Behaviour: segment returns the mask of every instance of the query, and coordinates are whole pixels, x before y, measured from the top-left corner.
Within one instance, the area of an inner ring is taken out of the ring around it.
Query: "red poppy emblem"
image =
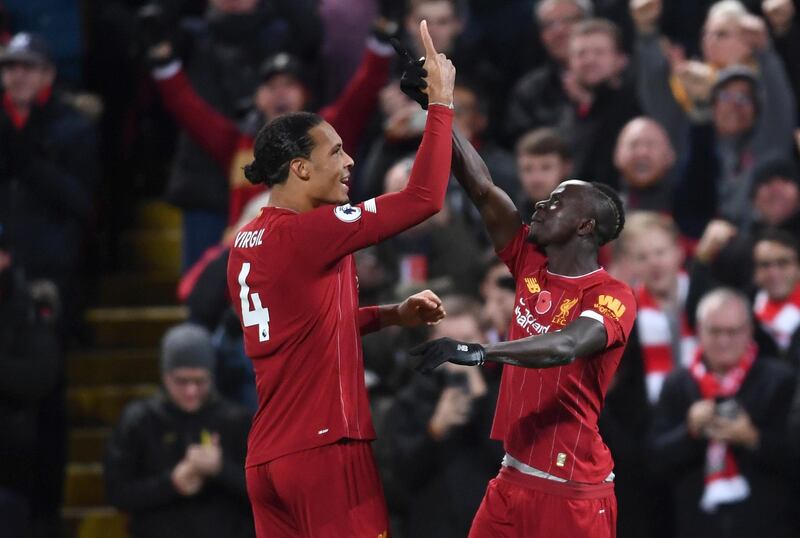
[[[552,305],[551,294],[549,291],[543,290],[538,294],[537,302],[535,308],[536,313],[542,315],[549,311]]]

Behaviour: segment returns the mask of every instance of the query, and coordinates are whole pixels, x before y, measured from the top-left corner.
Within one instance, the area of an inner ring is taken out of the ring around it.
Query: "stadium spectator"
[[[94,213],[94,191],[98,173],[96,132],[92,121],[72,103],[71,97],[54,88],[57,74],[45,37],[18,32],[0,54],[0,73],[3,89],[0,117],[0,216],[7,226],[16,261],[30,280],[50,280],[57,287],[62,313],[57,320],[61,347],[73,342],[81,324],[81,310],[86,291],[87,267],[85,260],[87,232]],[[33,482],[34,517],[45,529],[42,533],[52,535],[60,523],[64,468],[66,461],[67,427],[63,365],[59,362],[57,381],[39,407],[35,475]]]
[[[376,245],[376,253],[389,282],[395,283],[396,287],[392,295],[406,297],[411,290],[415,291],[427,281],[438,282],[454,293],[474,294],[484,267],[481,248],[474,240],[462,216],[454,211],[449,199],[440,212],[417,225]],[[390,169],[385,178],[384,194],[400,192],[408,184],[414,159],[409,157],[401,160]]]
[[[797,368],[800,364],[800,285],[800,263],[797,239],[784,230],[767,230],[760,235],[755,242],[753,250],[754,279],[757,289],[754,301],[754,315],[765,337],[760,340],[762,349],[777,357],[787,359],[790,366]]]
[[[756,166],[753,175],[752,208],[755,212],[753,232],[765,227],[780,227],[800,238],[800,192],[800,178],[796,165],[791,161],[784,159],[766,159]]]
[[[415,52],[415,57],[424,56],[424,50],[420,36],[419,26],[422,20],[427,20],[430,34],[436,49],[457,61],[457,56],[460,43],[459,39],[464,30],[465,23],[459,2],[455,0],[410,0],[404,23],[406,32],[409,37],[410,48]]]
[[[760,3],[764,16],[768,24],[775,48],[782,60],[794,90],[794,100],[796,107],[800,99],[800,25],[797,20],[794,0],[765,0]],[[800,124],[800,114],[796,120]]]
[[[208,0],[209,8],[203,18],[180,25],[181,32],[176,35],[172,27],[177,21],[156,19],[153,24],[157,29],[143,34],[150,47],[167,41],[173,43],[175,55],[186,50],[186,77],[199,96],[223,118],[235,122],[242,112],[243,103],[249,102],[261,80],[259,68],[264,59],[284,50],[308,62],[316,59],[321,40],[321,22],[314,2],[309,0]],[[183,265],[186,270],[200,257],[205,249],[219,240],[227,223],[229,193],[228,168],[219,164],[210,153],[185,132],[180,136],[165,194],[167,200],[183,210]],[[157,64],[165,62],[163,58],[149,58]]]
[[[546,200],[558,184],[571,175],[572,165],[570,149],[566,143],[556,130],[549,128],[538,128],[521,137],[516,145],[517,175],[522,189],[516,203],[522,217],[526,221],[533,213],[535,204],[540,201]]]
[[[671,213],[674,201],[673,197],[676,180],[675,173],[676,156],[665,131],[657,122],[645,117],[638,117],[627,123],[619,135],[614,155],[614,164],[618,171],[621,196],[628,210],[641,210]]]
[[[650,212],[633,212],[628,217],[620,239],[625,256],[630,259],[638,284],[633,288],[638,308],[637,317],[612,387],[607,394],[600,424],[601,431],[615,458],[615,488],[619,505],[618,530],[620,538],[645,536],[668,538],[671,534],[670,489],[652,474],[648,465],[646,443],[653,407],[658,400],[664,379],[672,370],[688,366],[693,358],[696,342],[685,311],[689,285],[688,277],[682,270],[684,255],[678,240],[677,228],[669,216]]]
[[[298,58],[284,52],[268,57],[262,64],[259,72],[261,80],[252,95],[254,106],[244,121],[238,124],[218,112],[195,91],[178,60],[173,56],[174,50],[167,42],[150,48],[150,56],[164,65],[152,71],[166,106],[183,127],[228,174],[227,183],[231,192],[224,200],[230,200],[226,213],[228,226],[237,221],[247,200],[264,189],[254,187],[247,182],[242,171],[243,166],[252,159],[254,135],[262,125],[282,113],[300,111],[310,105],[309,68]],[[358,71],[337,101],[323,109],[320,113],[340,131],[345,147],[351,151],[355,150],[359,138],[377,103],[378,92],[388,78],[390,59],[393,52],[388,43],[373,37],[368,42],[367,50]],[[222,235],[221,230],[212,244],[218,242]],[[388,36],[382,35],[381,39],[388,40]]]
[[[21,267],[16,261],[8,243],[7,229],[0,222],[0,423],[4,429],[3,441],[0,445],[0,521],[5,535],[13,537],[33,536],[33,499],[40,431],[39,414],[45,398],[55,387],[59,373],[60,352],[54,322],[54,304],[34,295]]]
[[[799,234],[798,221],[800,217],[800,192],[796,167],[792,162],[782,159],[767,158],[754,168],[751,201],[753,221],[749,229],[742,229],[723,219],[715,219],[708,223],[697,245],[691,270],[693,275],[692,282],[697,284],[698,290],[690,293],[694,298],[694,305],[705,291],[718,284],[749,290],[752,283],[753,273],[752,253],[755,239],[764,231],[773,228],[779,228],[791,234],[797,239]]]
[[[507,340],[510,324],[513,318],[516,286],[512,275],[504,263],[498,261],[489,267],[481,284],[480,291],[483,301],[482,318],[486,328],[487,336],[486,340],[491,343]]]
[[[216,361],[209,332],[197,325],[186,323],[171,328],[162,339],[161,360],[163,391],[152,397],[132,403],[125,410],[107,446],[105,466],[106,491],[109,502],[130,515],[130,530],[134,538],[185,537],[248,537],[254,534],[252,516],[248,506],[244,472],[246,441],[250,415],[247,411],[223,400],[215,392],[213,374]]]
[[[448,364],[434,376],[416,375],[398,395],[386,419],[397,479],[402,481],[408,496],[402,536],[463,537],[467,535],[473,516],[479,505],[487,482],[497,473],[503,453],[501,444],[488,438],[499,384],[499,368],[483,370]],[[431,330],[430,339],[445,337],[468,342],[485,342],[479,319],[480,306],[461,295],[442,298],[448,316]]]
[[[758,156],[773,150],[785,151],[790,143],[792,128],[796,120],[796,105],[792,98],[792,91],[784,66],[769,42],[766,27],[762,19],[748,13],[743,5],[735,0],[723,0],[714,4],[709,11],[704,26],[701,46],[704,61],[687,60],[678,49],[663,46],[658,30],[658,22],[661,12],[662,0],[642,0],[631,2],[632,14],[637,30],[634,64],[638,95],[645,113],[660,123],[666,129],[677,155],[684,155],[694,143],[688,135],[690,121],[707,121],[712,114],[710,107],[712,88],[721,70],[744,65],[757,69],[759,92],[753,91],[750,97],[758,112],[758,119],[749,142]],[[743,106],[747,104],[740,99],[729,106]]]
[[[535,5],[534,14],[539,30],[539,37],[548,55],[547,62],[524,75],[515,85],[511,93],[506,113],[505,134],[512,143],[527,130],[559,124],[564,110],[569,107],[569,97],[563,86],[568,64],[570,34],[576,23],[589,17],[592,12],[592,4],[585,0],[542,0]]]
[[[58,287],[68,321],[78,315],[75,310],[80,299],[80,278],[78,273],[84,250],[84,234],[93,212],[94,189],[97,178],[97,141],[94,126],[84,114],[73,106],[67,96],[53,89],[57,74],[45,39],[37,35],[20,33],[15,35],[0,56],[0,70],[4,87],[3,105],[0,109],[0,151],[2,155],[3,179],[0,183],[0,216],[5,217],[17,259],[31,279],[45,278],[54,281]]]
[[[674,494],[676,538],[723,537],[796,536],[792,514],[795,504],[791,474],[795,465],[787,436],[786,423],[795,383],[791,370],[759,352],[754,342],[749,303],[740,293],[727,289],[718,289],[702,298],[697,309],[699,347],[690,367],[673,372],[666,380],[654,414],[651,465],[671,482]]]
[[[617,175],[613,165],[614,136],[608,133],[618,133],[627,122],[641,113],[633,86],[627,79],[625,69],[627,58],[622,48],[620,31],[615,24],[602,19],[588,19],[577,24],[570,35],[569,48],[569,68],[565,75],[564,86],[570,100],[570,106],[562,120],[556,125],[568,142],[572,151],[573,173],[575,177],[584,177],[615,187],[617,182]]]
[[[693,236],[714,217],[723,218],[747,232],[754,223],[755,215],[750,206],[750,196],[753,190],[755,173],[762,163],[774,160],[788,160],[792,158],[792,144],[791,123],[777,116],[793,115],[792,102],[786,103],[788,108],[775,107],[765,93],[766,74],[759,79],[753,69],[743,66],[734,66],[720,71],[711,91],[711,108],[712,120],[710,125],[695,125],[689,130],[691,146],[685,171],[676,188],[676,198],[682,202],[675,206],[675,216],[685,234]],[[763,146],[765,139],[760,132],[766,125],[770,125],[771,146]],[[778,136],[783,126],[784,130],[782,137]]]
[[[499,186],[505,190],[511,197],[516,197],[518,189],[518,183],[515,176],[514,162],[513,157],[490,138],[488,133],[489,121],[489,99],[484,87],[476,81],[461,75],[454,88],[454,96],[455,114],[454,123],[464,136],[474,144]]]

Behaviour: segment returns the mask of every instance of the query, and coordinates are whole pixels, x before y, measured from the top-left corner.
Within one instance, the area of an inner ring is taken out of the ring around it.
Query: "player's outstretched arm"
[[[417,357],[417,370],[427,373],[445,362],[471,366],[478,366],[488,361],[508,364],[529,368],[547,368],[561,366],[571,363],[576,357],[593,355],[605,349],[607,342],[607,335],[605,327],[600,321],[586,317],[579,317],[564,328],[558,331],[507,342],[501,342],[484,346],[479,344],[460,342],[447,338],[443,338],[426,343],[411,350],[411,355]]]
[[[513,202],[503,190],[493,184],[490,173],[483,160],[469,141],[454,128],[453,133],[452,162],[452,172],[481,213],[486,227],[496,250],[502,250],[511,240],[523,222]],[[427,87],[426,58],[415,60],[404,46],[394,39],[393,44],[400,58],[404,70],[401,80],[401,88],[404,93],[417,102],[424,108],[428,108],[430,93]],[[435,99],[430,99],[430,104],[434,103]]]
[[[362,335],[390,326],[413,327],[421,325],[433,325],[444,319],[446,313],[441,300],[435,293],[430,290],[423,291],[410,296],[401,303],[387,305],[363,307],[359,309],[359,327]]]
[[[507,245],[515,235],[522,224],[522,219],[510,197],[499,187],[494,184],[487,166],[473,146],[458,130],[454,128],[453,135],[452,172],[471,200],[480,212],[495,249],[499,251]]]

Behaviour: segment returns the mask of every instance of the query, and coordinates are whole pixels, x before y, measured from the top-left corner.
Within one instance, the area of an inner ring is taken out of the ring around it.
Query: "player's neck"
[[[545,248],[548,260],[548,271],[564,276],[581,276],[592,272],[600,268],[597,258],[597,252],[596,247],[583,243],[572,243],[565,245],[552,245]]]
[[[273,186],[270,192],[270,199],[267,206],[288,209],[301,213],[315,209],[312,201],[303,193],[286,183]]]

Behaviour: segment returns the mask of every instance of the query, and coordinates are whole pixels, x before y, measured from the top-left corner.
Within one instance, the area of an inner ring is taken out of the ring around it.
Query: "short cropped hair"
[[[571,151],[569,146],[563,138],[558,133],[555,129],[545,127],[530,131],[522,136],[518,141],[516,145],[516,151],[518,155],[522,155],[541,156],[555,153],[563,160],[567,161],[571,159]]]
[[[797,258],[800,259],[800,245],[794,235],[787,231],[779,228],[767,228],[757,235],[754,246],[761,242],[771,242],[779,244],[784,247],[792,250]]]
[[[574,26],[570,34],[571,39],[577,36],[582,36],[596,34],[605,34],[611,39],[617,51],[622,51],[623,47],[621,31],[617,25],[608,20],[600,18],[591,18],[579,22]]]
[[[738,291],[731,288],[721,287],[712,290],[703,296],[698,303],[696,310],[696,320],[697,324],[701,324],[705,322],[710,311],[715,308],[723,304],[730,302],[738,302],[747,314],[748,323],[753,323],[750,315],[751,309],[751,303],[745,295]]]
[[[668,215],[652,211],[636,211],[627,216],[624,230],[621,234],[620,238],[623,242],[628,241],[633,237],[641,234],[645,234],[654,229],[660,230],[667,234],[670,238],[677,242],[679,238],[679,230],[673,219]]]

